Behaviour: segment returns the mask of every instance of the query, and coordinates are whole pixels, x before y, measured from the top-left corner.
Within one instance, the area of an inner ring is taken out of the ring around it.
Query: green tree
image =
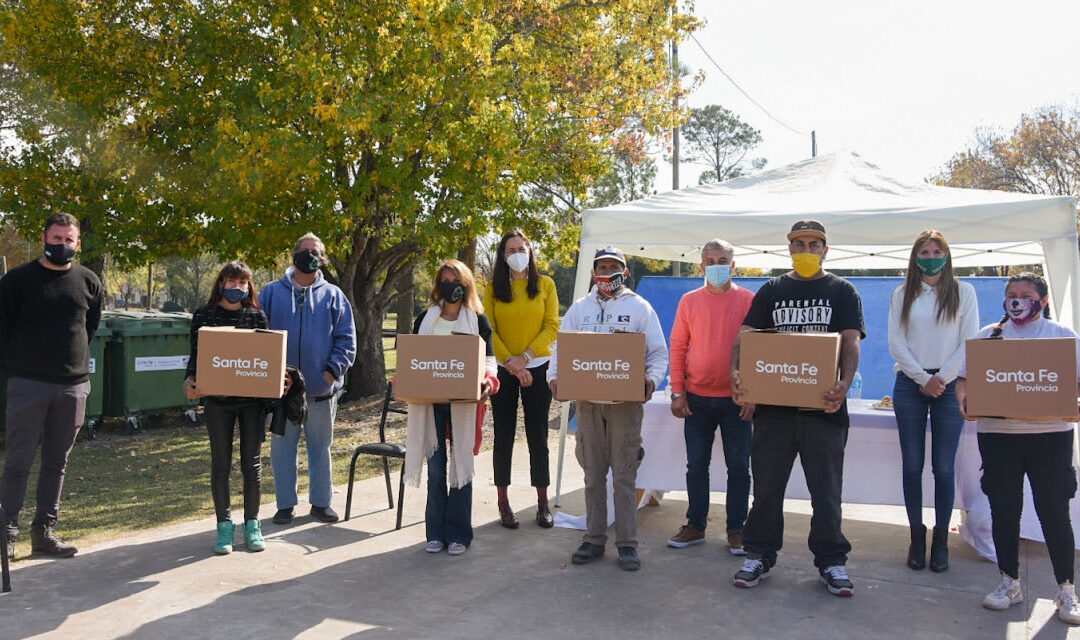
[[[212,254],[204,252],[189,258],[174,256],[163,260],[160,265],[165,274],[165,285],[169,299],[175,302],[188,311],[192,311],[205,303],[209,297],[210,291],[221,265],[220,260]],[[258,285],[265,286],[266,282],[257,282]]]
[[[655,193],[655,182],[657,171],[656,163],[649,155],[645,136],[639,133],[622,136],[614,151],[611,170],[599,177],[590,192],[589,207],[600,207],[643,198]]]
[[[742,175],[746,169],[746,155],[762,141],[760,132],[741,120],[735,113],[719,105],[709,105],[704,107],[691,109],[688,122],[682,126],[681,132],[686,141],[685,160],[706,165],[710,168],[700,175],[699,184],[710,182],[721,182]],[[765,160],[760,158],[749,161],[753,169],[761,169],[765,164]]]
[[[698,23],[690,15],[670,11],[674,0],[372,0],[368,2],[297,0],[269,3],[253,0],[119,0],[112,2],[25,0],[6,3],[0,11],[0,69],[10,91],[0,92],[0,111],[23,145],[0,151],[0,206],[24,225],[37,223],[43,209],[64,208],[79,216],[95,238],[91,250],[113,252],[122,263],[173,254],[191,256],[203,250],[264,265],[276,260],[304,232],[313,231],[327,240],[332,269],[357,313],[358,359],[351,378],[351,395],[376,393],[385,383],[380,325],[404,278],[421,259],[454,255],[467,240],[507,226],[526,226],[539,239],[555,233],[523,186],[556,182],[581,195],[604,168],[611,140],[631,123],[651,134],[671,127],[678,117],[671,102],[683,92],[662,63],[668,41],[683,39]]]

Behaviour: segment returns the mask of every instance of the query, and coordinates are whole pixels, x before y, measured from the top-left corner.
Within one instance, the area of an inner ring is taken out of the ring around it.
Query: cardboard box
[[[741,333],[740,342],[740,365],[739,370],[742,386],[747,392],[744,398],[747,402],[758,404],[824,409],[823,394],[836,384],[839,372],[840,333],[786,333],[764,330]]]
[[[1041,419],[1059,419],[1077,421],[1077,367],[1075,338],[1012,339],[985,338],[966,340],[967,400],[968,417],[991,417]]]
[[[557,338],[558,360],[557,380],[558,400],[611,401],[645,402],[645,362],[646,342],[644,333],[598,333],[574,331],[560,331]]]
[[[280,398],[284,392],[284,376],[286,361],[287,331],[257,329],[240,329],[232,327],[200,327],[198,332],[197,387],[202,395],[266,398]]]
[[[430,335],[401,334],[397,338],[397,373],[394,385],[394,395],[398,400],[417,403],[479,402],[481,396],[481,387],[485,374],[486,347],[482,338],[472,334]]]

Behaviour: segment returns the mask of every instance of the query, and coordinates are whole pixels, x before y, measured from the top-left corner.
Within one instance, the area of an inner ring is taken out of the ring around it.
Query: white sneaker
[[[996,610],[1004,610],[1013,605],[1023,602],[1023,596],[1021,586],[1019,579],[1014,579],[1003,573],[1002,574],[1002,582],[993,592],[984,597],[982,604],[985,608]],[[1073,597],[1075,603],[1075,593]]]
[[[1055,600],[1058,611],[1058,617],[1063,621],[1070,624],[1080,624],[1080,603],[1077,598],[1075,591],[1074,585],[1069,582],[1064,582],[1060,587],[1059,593]]]

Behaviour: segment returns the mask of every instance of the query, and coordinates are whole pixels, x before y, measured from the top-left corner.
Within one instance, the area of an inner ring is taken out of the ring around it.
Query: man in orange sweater
[[[717,238],[703,245],[701,266],[705,274],[705,286],[684,295],[680,301],[670,339],[670,365],[671,411],[675,417],[684,419],[684,433],[687,455],[686,483],[688,496],[687,523],[667,542],[670,547],[681,548],[704,542],[708,516],[710,487],[709,470],[716,430],[719,425],[727,469],[726,528],[729,548],[732,554],[743,555],[742,530],[747,516],[750,485],[751,421],[754,405],[738,406],[732,399],[729,362],[732,346],[754,297],[753,293],[734,284],[730,274],[734,267],[733,246]]]

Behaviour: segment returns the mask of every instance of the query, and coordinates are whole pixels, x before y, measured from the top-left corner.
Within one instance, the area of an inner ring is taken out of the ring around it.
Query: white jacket
[[[611,299],[601,299],[595,287],[585,296],[573,303],[562,319],[560,331],[585,331],[599,333],[612,333],[619,331],[644,333],[646,337],[646,377],[654,383],[654,388],[660,388],[668,367],[668,347],[657,314],[645,299],[623,285]],[[558,368],[558,340],[552,346],[551,358],[547,373],[548,381],[556,380]]]

